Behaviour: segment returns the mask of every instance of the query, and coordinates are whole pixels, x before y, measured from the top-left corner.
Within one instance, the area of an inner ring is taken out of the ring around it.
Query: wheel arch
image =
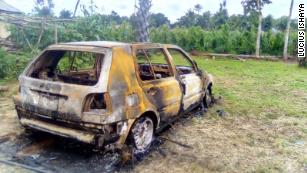
[[[156,130],[159,126],[160,121],[160,117],[159,117],[158,113],[155,113],[157,112],[150,110],[148,110],[144,112],[137,117],[138,120],[140,118],[146,116],[152,119],[154,123],[155,127]]]

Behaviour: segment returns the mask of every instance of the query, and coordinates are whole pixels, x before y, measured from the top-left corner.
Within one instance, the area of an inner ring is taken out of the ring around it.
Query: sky
[[[176,22],[179,17],[184,15],[186,11],[193,8],[195,4],[201,4],[203,8],[202,12],[209,11],[213,14],[219,9],[219,4],[224,0],[152,0],[152,7],[151,12],[156,13],[164,13],[172,22]],[[124,16],[130,16],[134,11],[134,5],[136,0],[93,0],[98,7],[97,12],[104,14],[109,14],[112,10],[116,11],[119,15]],[[276,18],[283,16],[288,16],[290,3],[291,0],[272,0],[272,4],[265,6],[263,10],[263,16],[269,15],[269,14]],[[33,8],[34,0],[5,0],[8,4],[12,5],[25,13],[29,13]],[[53,0],[55,7],[55,13],[58,14],[63,9],[65,9],[73,11],[77,0]],[[226,6],[230,15],[235,14],[243,14],[243,9],[241,4],[241,0],[226,0],[227,4]],[[297,18],[298,4],[304,2],[304,0],[295,0],[292,18]],[[81,0],[80,4],[88,4],[91,0]]]

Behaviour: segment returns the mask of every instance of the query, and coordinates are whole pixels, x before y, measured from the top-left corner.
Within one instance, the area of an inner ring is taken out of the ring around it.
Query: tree
[[[71,19],[72,17],[72,12],[68,10],[64,9],[60,11],[59,18],[64,19]]]
[[[117,24],[121,24],[122,23],[122,19],[117,12],[113,11],[112,11],[110,15],[109,16],[109,17],[111,21],[116,23]]]
[[[197,21],[197,25],[203,28],[204,29],[209,29],[211,26],[210,20],[211,18],[211,14],[208,10],[207,12],[205,12],[200,16],[199,16]]]
[[[150,27],[159,27],[163,25],[170,25],[170,21],[164,14],[160,13],[152,13],[154,14],[150,14],[149,19],[149,23]]]
[[[194,10],[198,13],[196,14],[200,15],[200,13],[203,8],[200,4],[197,4],[194,6]]]
[[[235,15],[231,15],[228,20],[227,23],[229,26],[231,30],[248,31],[252,31],[252,29],[256,27],[258,24],[258,15],[257,15],[254,13],[250,13],[248,16],[244,15],[239,15],[241,14]]]
[[[241,3],[244,9],[244,14],[248,14],[249,13],[254,12],[258,13],[258,28],[256,44],[256,56],[259,57],[260,53],[260,46],[262,27],[262,9],[264,5],[272,3],[271,2],[271,0],[243,0]]]
[[[273,26],[273,20],[274,20],[272,16],[273,15],[268,15],[267,17],[263,18],[262,25],[263,32],[264,30],[266,32],[271,30]]]
[[[227,23],[229,16],[228,17],[228,12],[226,8],[226,0],[224,0],[221,4],[220,2],[220,7],[218,12],[214,14],[213,19],[212,17],[213,22],[213,26],[216,28],[220,28],[223,25]]]
[[[284,16],[281,17],[275,20],[275,25],[274,23],[275,27],[274,25],[275,29],[276,29],[283,32],[286,30],[287,26],[288,17]]]
[[[184,16],[180,17],[176,23],[173,25],[177,26],[181,26],[188,27],[195,26],[197,22],[197,14],[195,14],[195,12],[193,10],[189,9],[185,14]]]
[[[52,0],[35,0],[35,5],[33,10],[31,11],[36,15],[42,17],[52,17],[54,13],[53,10],[54,8],[54,4]]]
[[[283,59],[286,61],[288,58],[288,48],[289,34],[290,28],[291,18],[293,7],[294,0],[291,0],[291,2],[289,10],[289,14],[287,24],[285,36],[284,41]]]
[[[149,36],[149,24],[148,22],[150,13],[150,9],[152,5],[151,0],[139,0],[139,6],[136,6],[137,10],[136,16],[132,17],[134,25],[133,23],[136,39],[139,42],[148,42],[150,41]]]
[[[98,12],[96,12],[98,8],[94,1],[93,0],[89,0],[91,1],[87,4],[89,5],[82,4],[80,5],[81,9],[81,10],[84,16],[92,16],[96,14]]]

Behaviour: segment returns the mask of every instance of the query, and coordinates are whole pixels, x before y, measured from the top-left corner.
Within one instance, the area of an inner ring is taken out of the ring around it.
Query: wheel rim
[[[146,117],[144,119],[140,119],[140,121],[136,122],[133,129],[132,130],[134,142],[136,148],[138,152],[141,152],[147,150],[150,146],[151,143],[153,139],[153,135],[154,127],[153,122],[150,118]]]

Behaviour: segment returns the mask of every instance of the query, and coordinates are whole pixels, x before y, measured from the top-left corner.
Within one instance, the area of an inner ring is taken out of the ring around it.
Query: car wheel
[[[204,100],[204,104],[205,108],[208,108],[212,105],[213,99],[211,86],[209,86],[206,90]]]
[[[144,116],[146,117],[142,117],[136,121],[132,128],[131,133],[131,139],[133,146],[134,153],[141,153],[145,152],[149,149],[154,138],[154,124],[151,118]]]

